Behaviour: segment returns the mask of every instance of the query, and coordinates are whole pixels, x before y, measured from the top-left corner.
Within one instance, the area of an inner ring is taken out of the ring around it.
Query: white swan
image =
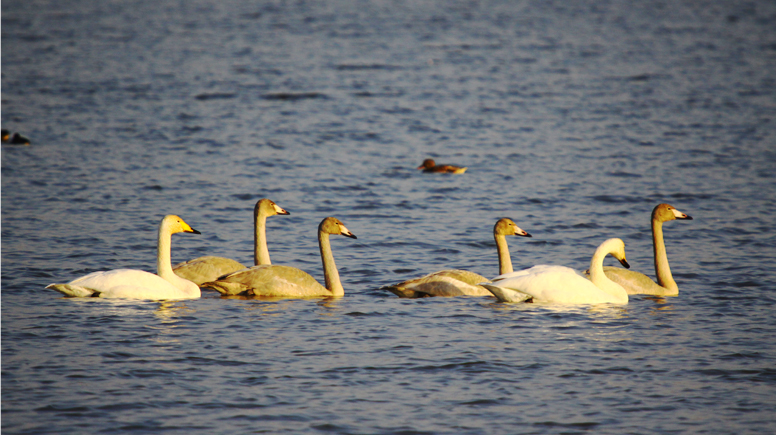
[[[256,266],[229,274],[211,282],[203,283],[202,286],[214,289],[225,295],[240,295],[295,298],[343,296],[344,292],[332,253],[329,237],[330,234],[337,234],[356,239],[357,237],[346,228],[337,218],[327,217],[320,224],[318,228],[318,237],[324,272],[325,287],[319,284],[311,275],[294,267],[274,265],[262,265]]]
[[[672,275],[667,257],[663,236],[662,223],[677,219],[692,220],[693,218],[668,204],[659,204],[653,210],[651,220],[655,269],[657,278],[657,283],[643,273],[612,267],[603,267],[604,271],[607,277],[624,287],[628,294],[644,294],[666,296],[678,296],[678,287]]]
[[[603,259],[608,254],[612,254],[625,268],[629,267],[625,254],[623,241],[615,237],[605,241],[597,248],[591,260],[590,270],[591,276],[590,281],[573,269],[562,266],[539,265],[528,269],[496,277],[489,283],[481,284],[491,291],[502,302],[521,302],[531,298],[536,302],[548,302],[572,304],[590,304],[605,303],[628,304],[628,295],[623,287],[607,278],[603,271]]]
[[[436,272],[420,277],[381,288],[387,290],[403,298],[415,298],[433,296],[491,296],[490,292],[479,284],[490,281],[483,276],[466,270],[451,269]],[[513,268],[505,235],[513,235],[527,237],[532,236],[520,228],[510,218],[501,218],[494,226],[493,233],[497,247],[500,275],[512,272]]]
[[[161,221],[158,232],[157,259],[157,275],[140,270],[122,269],[94,272],[64,284],[50,284],[46,288],[58,291],[68,296],[162,300],[173,299],[192,299],[201,297],[200,288],[192,282],[179,277],[172,271],[170,257],[171,236],[173,233],[186,232],[201,234],[193,229],[179,217],[174,215],[167,215]]]
[[[205,282],[212,281],[224,275],[247,268],[235,260],[223,257],[213,256],[203,256],[175,265],[172,270],[179,276],[200,285]],[[270,200],[265,198],[256,202],[254,209],[254,265],[271,264],[266,237],[266,217],[277,215],[287,215],[291,214]]]

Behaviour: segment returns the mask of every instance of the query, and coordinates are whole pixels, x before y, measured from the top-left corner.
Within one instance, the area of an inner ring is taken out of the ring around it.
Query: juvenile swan
[[[157,267],[157,275],[140,270],[122,269],[94,272],[65,284],[51,284],[46,287],[60,292],[68,296],[85,297],[117,298],[162,300],[171,299],[192,299],[201,297],[200,288],[192,282],[179,277],[173,273],[170,261],[171,234],[185,232],[200,234],[200,232],[193,229],[179,217],[174,215],[167,215],[161,221],[158,232]]]
[[[311,275],[295,267],[272,265],[259,265],[230,274],[211,282],[203,283],[203,287],[212,288],[225,295],[246,295],[276,297],[297,298],[343,296],[344,292],[332,253],[329,237],[330,234],[337,234],[356,239],[357,237],[352,233],[337,219],[333,217],[327,217],[320,224],[318,228],[318,237],[324,272],[325,282],[325,287],[320,285]]]
[[[603,267],[604,271],[607,277],[624,287],[628,294],[643,294],[667,296],[678,296],[678,286],[674,280],[670,269],[663,237],[662,223],[677,219],[692,220],[693,218],[668,204],[659,204],[653,210],[651,220],[655,269],[657,278],[657,283],[644,274],[615,267]]]
[[[205,282],[213,281],[222,276],[246,268],[245,266],[235,260],[223,257],[213,256],[203,256],[173,266],[173,271],[179,276],[200,285]],[[266,231],[266,217],[277,215],[289,215],[290,213],[278,206],[271,200],[264,198],[256,202],[254,209],[254,265],[271,264],[270,258],[267,246]]]
[[[623,287],[607,278],[603,271],[602,265],[605,255],[610,254],[620,261],[624,267],[629,268],[625,254],[623,241],[617,238],[613,238],[605,241],[597,248],[592,258],[590,268],[591,274],[590,281],[573,269],[562,266],[539,265],[525,270],[511,273],[494,278],[492,283],[482,284],[495,295],[501,302],[521,302],[530,298],[535,302],[549,302],[571,304],[592,304],[605,303],[628,304],[628,295]]]
[[[451,269],[440,271],[382,288],[388,290],[400,297],[407,298],[415,298],[433,296],[460,296],[464,295],[477,296],[491,296],[490,292],[479,284],[483,282],[490,282],[487,278],[478,274],[464,270]],[[493,232],[497,247],[499,262],[499,274],[511,273],[513,269],[505,235],[512,235],[526,237],[532,236],[520,228],[510,218],[502,218],[495,224]]]

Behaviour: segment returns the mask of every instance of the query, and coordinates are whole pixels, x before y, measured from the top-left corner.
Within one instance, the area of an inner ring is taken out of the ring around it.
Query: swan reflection
[[[157,309],[153,311],[155,316],[164,323],[174,323],[179,322],[177,318],[183,315],[193,315],[196,311],[195,309],[188,307],[184,302],[166,301],[159,301]]]

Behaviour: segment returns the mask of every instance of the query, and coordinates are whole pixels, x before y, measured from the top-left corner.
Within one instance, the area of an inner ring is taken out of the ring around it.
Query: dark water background
[[[4,433],[347,433],[356,434],[667,433],[762,434],[776,431],[776,227],[776,2],[347,1],[314,2],[160,1],[2,1],[2,127],[30,136],[32,147],[2,147],[2,429]],[[333,250],[347,295],[339,300],[224,300],[207,290],[199,301],[171,302],[67,300],[43,287],[94,271],[125,267],[154,271],[156,226],[163,215],[175,212],[204,234],[173,236],[174,262],[210,253],[252,262],[252,205],[267,196],[293,214],[268,219],[268,237],[273,263],[297,266],[323,280],[314,229],[324,216],[338,216],[359,239],[333,238]],[[383,285],[444,268],[463,267],[491,277],[498,272],[492,226],[499,217],[509,216],[535,237],[508,239],[516,269],[544,263],[586,268],[594,248],[607,237],[623,237],[632,268],[653,275],[649,211],[667,201],[696,219],[665,224],[667,251],[681,294],[675,298],[633,297],[626,307],[562,307],[500,304],[489,298],[399,299],[378,289]],[[429,176],[413,169],[426,157],[469,167],[463,176]]]

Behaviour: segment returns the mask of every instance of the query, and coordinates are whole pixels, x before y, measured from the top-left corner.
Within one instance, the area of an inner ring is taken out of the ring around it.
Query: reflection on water
[[[334,316],[339,311],[341,311],[342,305],[342,298],[333,297],[319,300],[316,304],[320,307],[325,309],[321,311],[318,313],[323,316]]]
[[[658,296],[645,296],[644,299],[649,300],[655,303],[654,308],[653,306],[653,311],[668,311],[673,310],[673,305],[669,302],[670,298]],[[652,313],[655,314],[657,313]]]
[[[296,304],[306,304],[313,302],[319,307],[327,309],[319,312],[322,315],[332,315],[341,308],[341,298],[325,298],[293,299],[280,297],[276,297],[229,295],[222,295],[219,299],[228,299],[245,301],[249,301],[254,303],[245,303],[240,305],[244,310],[251,311],[260,311],[265,315],[283,315],[292,306]]]
[[[185,315],[194,315],[197,311],[196,309],[187,305],[186,302],[164,301],[157,301],[158,306],[154,313],[156,317],[164,323],[174,323],[178,322],[178,318]]]
[[[186,322],[181,322],[182,317],[187,317],[196,316],[197,310],[189,306],[184,302],[177,302],[159,301],[157,308],[153,311],[154,317],[148,321],[153,320],[159,321],[154,323],[146,322],[145,328],[156,332],[152,339],[157,344],[164,346],[181,344],[180,335],[190,333],[191,328],[187,328]]]
[[[587,306],[586,312],[591,315],[592,315],[594,320],[611,319],[622,319],[629,318],[629,310],[627,305],[616,305],[602,304],[600,305],[593,305]]]

